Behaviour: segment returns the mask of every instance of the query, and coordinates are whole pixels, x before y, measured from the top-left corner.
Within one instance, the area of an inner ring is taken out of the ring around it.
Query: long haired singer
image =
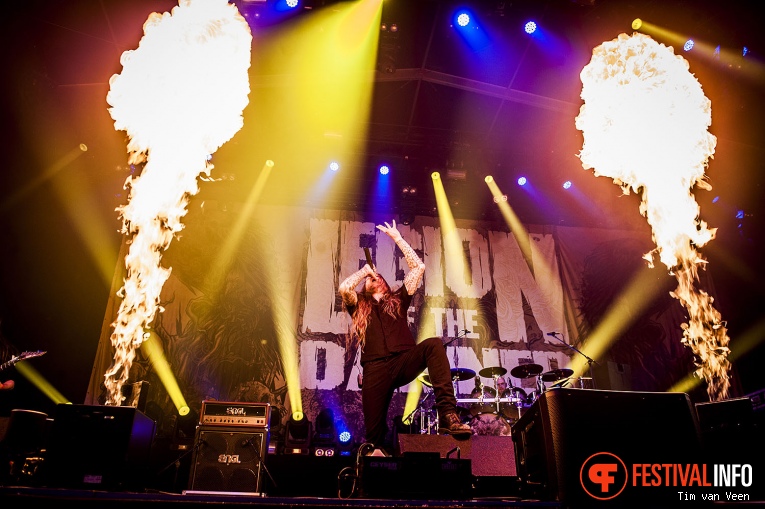
[[[369,263],[343,281],[339,286],[339,291],[346,309],[353,319],[347,339],[349,353],[361,348],[362,383],[362,402],[367,442],[384,450],[387,431],[387,414],[395,389],[411,382],[427,368],[436,399],[436,407],[439,417],[439,434],[464,435],[472,434],[471,428],[459,420],[449,364],[444,345],[439,337],[432,337],[417,343],[407,323],[407,310],[424,274],[425,265],[415,251],[402,237],[393,220],[392,224],[377,225],[377,229],[387,234],[401,250],[409,268],[401,287],[393,291],[385,280]],[[363,281],[364,285],[361,293],[355,290]]]

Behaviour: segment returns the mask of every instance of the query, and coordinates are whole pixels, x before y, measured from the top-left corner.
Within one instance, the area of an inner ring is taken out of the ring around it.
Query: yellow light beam
[[[441,177],[439,172],[433,172],[431,175],[434,188],[443,243],[445,263],[448,272],[455,275],[464,274],[467,272],[467,263],[462,244],[443,184]]]
[[[301,139],[300,164],[295,166],[294,182],[296,186],[304,182],[320,181],[328,154],[327,134],[335,134],[342,146],[331,155],[340,158],[362,153],[355,145],[362,141],[348,142],[342,133],[354,133],[353,140],[362,140],[369,113],[374,81],[372,77],[376,55],[382,7],[382,0],[365,0],[356,2],[337,4],[304,17],[296,24],[285,27],[270,43],[281,55],[281,66],[294,77],[293,87],[289,87],[290,101],[268,102],[266,96],[254,99],[278,124],[271,127],[273,132],[290,132],[293,136]],[[275,327],[292,414],[296,420],[303,415],[296,325],[298,302],[290,302],[285,286],[293,275],[284,273],[285,268],[273,261],[273,254],[262,250],[258,255],[273,262],[267,264],[266,284],[272,297],[272,317]],[[281,227],[288,232],[292,225],[287,217],[268,219],[276,229],[280,227],[273,222],[280,220]],[[287,54],[283,53],[283,47],[300,48]],[[302,167],[307,168],[302,174],[298,173]],[[294,298],[299,300],[299,291]]]
[[[621,294],[614,302],[586,340],[581,350],[593,359],[598,359],[608,350],[615,340],[641,316],[642,312],[648,305],[663,290],[662,285],[657,285],[655,279],[656,273],[651,270],[640,270]],[[589,366],[586,359],[582,355],[572,358],[570,368],[574,370],[574,377],[588,375]]]
[[[743,47],[733,51],[698,39],[692,35],[684,34],[653,24],[637,17],[632,23],[632,28],[646,34],[655,36],[665,40],[674,46],[678,51],[683,49],[684,45],[689,39],[693,39],[694,47],[690,51],[705,58],[707,61],[718,60],[722,66],[739,71],[751,78],[762,80],[765,76],[765,67],[760,63],[752,59],[747,59],[743,54]]]
[[[160,340],[155,331],[147,329],[144,333],[144,339],[141,345],[142,348],[151,362],[154,369],[176,408],[181,416],[189,414],[189,408],[183,396],[170,366],[165,357]]]
[[[7,198],[4,202],[0,204],[0,212],[3,212],[15,204],[45,182],[49,180],[68,165],[88,150],[86,144],[81,144],[71,150],[63,156],[51,166],[46,169],[44,173],[20,188],[13,194]]]
[[[532,248],[527,231],[513,210],[508,203],[506,197],[501,191],[492,176],[488,176],[484,179],[493,196],[507,225],[510,227],[511,231],[514,235],[523,256],[532,274],[534,274],[533,269],[533,265]]]
[[[66,398],[31,365],[25,361],[20,361],[15,366],[17,371],[29,381],[52,401],[57,404],[65,403],[70,404],[71,402]]]
[[[252,217],[253,211],[271,174],[275,162],[267,159],[255,183],[249,193],[242,209],[238,214],[230,233],[226,238],[220,251],[207,275],[208,283],[205,287],[210,288],[212,295],[216,295],[225,279],[225,275],[233,260],[234,254],[244,235],[245,230]]]
[[[280,167],[287,167],[292,177],[284,191],[278,189],[273,192],[303,195],[305,199],[321,201],[328,192],[345,192],[335,186],[322,188],[322,179],[328,163],[333,160],[341,162],[342,171],[365,171],[360,163],[371,103],[382,8],[382,0],[365,0],[353,2],[340,2],[301,17],[294,23],[277,27],[258,49],[261,61],[268,65],[273,59],[290,80],[285,87],[275,88],[270,80],[255,83],[253,105],[260,118],[268,119],[268,128],[262,130],[261,138],[277,155],[285,154],[278,159]],[[347,186],[358,186],[359,179],[346,178]],[[294,150],[294,139],[300,139],[300,150]]]

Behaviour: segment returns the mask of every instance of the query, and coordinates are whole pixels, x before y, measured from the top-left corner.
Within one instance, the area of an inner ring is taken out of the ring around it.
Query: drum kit
[[[483,368],[478,373],[480,377],[493,379],[493,387],[484,385],[474,370],[466,368],[451,368],[451,377],[457,399],[460,417],[463,421],[482,422],[501,420],[506,423],[511,423],[519,419],[524,411],[532,405],[547,388],[546,383],[557,386],[573,375],[573,370],[566,368],[552,370],[545,372],[542,366],[534,363],[520,364],[509,372],[512,377],[520,379],[536,378],[536,388],[527,394],[524,388],[513,386],[511,381],[510,386],[500,392],[497,380],[507,374],[507,370],[500,366]],[[469,398],[459,398],[457,382],[470,380],[476,378],[476,387],[471,393]],[[430,418],[425,421],[425,413],[422,407],[427,396],[420,402],[421,420],[421,433],[429,433],[436,422]],[[416,378],[424,386],[432,389],[433,385],[428,374],[424,373]],[[470,407],[463,407],[458,404],[469,403]]]

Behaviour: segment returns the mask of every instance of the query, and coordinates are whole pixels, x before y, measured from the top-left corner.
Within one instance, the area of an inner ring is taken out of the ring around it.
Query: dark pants
[[[387,414],[395,389],[411,382],[427,368],[429,377],[433,387],[439,417],[443,417],[446,413],[455,411],[457,403],[451,378],[451,369],[444,345],[439,337],[431,337],[419,343],[413,348],[405,352],[398,353],[384,359],[368,362],[363,365],[362,401],[366,433],[365,440],[378,448],[382,447],[387,433]]]

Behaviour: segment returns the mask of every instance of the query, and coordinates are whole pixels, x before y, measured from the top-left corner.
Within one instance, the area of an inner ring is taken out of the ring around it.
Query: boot
[[[442,435],[446,434],[458,436],[470,435],[472,434],[472,430],[470,426],[461,422],[456,412],[451,411],[445,414],[440,420],[440,425],[437,433]]]

